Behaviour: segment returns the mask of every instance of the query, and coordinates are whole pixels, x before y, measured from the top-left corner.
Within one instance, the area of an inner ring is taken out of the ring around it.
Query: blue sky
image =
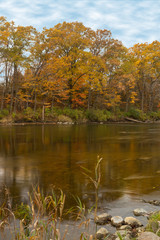
[[[40,30],[44,27],[50,28],[60,22],[67,21],[67,22],[78,21],[82,22],[86,26],[93,28],[94,30],[98,28],[110,30],[113,37],[122,41],[124,45],[128,47],[132,46],[136,43],[149,42],[156,40],[160,41],[160,0],[4,0],[0,0],[0,15],[7,17],[8,21],[13,20],[18,25],[22,25],[24,26],[31,25]]]

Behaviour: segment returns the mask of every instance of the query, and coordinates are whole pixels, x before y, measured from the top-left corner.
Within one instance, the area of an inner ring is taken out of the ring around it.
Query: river
[[[68,208],[74,204],[74,199],[71,195],[78,196],[86,203],[87,207],[91,207],[94,203],[94,189],[93,185],[90,181],[83,173],[85,168],[91,171],[89,174],[93,177],[94,170],[98,155],[103,158],[101,165],[101,183],[99,191],[99,203],[102,210],[109,207],[114,214],[120,206],[122,215],[130,212],[132,207],[135,207],[138,201],[143,198],[148,199],[159,199],[160,195],[160,124],[107,124],[103,125],[93,124],[88,125],[38,125],[0,126],[0,185],[5,184],[9,189],[14,202],[27,201],[28,195],[27,193],[31,191],[33,186],[39,185],[46,193],[52,184],[61,189],[67,194],[66,204]],[[131,207],[126,208],[126,204]]]

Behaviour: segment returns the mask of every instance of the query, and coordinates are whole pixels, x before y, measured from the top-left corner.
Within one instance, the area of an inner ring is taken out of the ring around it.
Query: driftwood
[[[125,120],[131,121],[132,122],[143,123],[143,122],[132,118],[126,117],[125,116]]]

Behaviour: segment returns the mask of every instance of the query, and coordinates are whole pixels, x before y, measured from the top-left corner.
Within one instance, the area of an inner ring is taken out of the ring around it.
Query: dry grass
[[[78,222],[78,226],[79,228],[83,226],[88,227],[90,220],[85,217],[86,210],[84,205],[78,197],[77,200],[77,207],[64,211],[65,201],[66,197],[62,190],[52,188],[51,193],[46,196],[42,192],[39,187],[33,189],[32,193],[29,196],[30,201],[28,205],[22,203],[13,210],[10,201],[10,197],[8,189],[5,187],[3,190],[4,194],[4,198],[2,203],[0,207],[0,233],[1,239],[10,240],[65,240],[67,235],[67,229],[63,231],[63,235],[60,230],[64,215],[69,214],[74,216],[76,215],[75,222]],[[93,240],[92,236],[87,233],[88,232],[83,232],[79,238],[81,240]]]

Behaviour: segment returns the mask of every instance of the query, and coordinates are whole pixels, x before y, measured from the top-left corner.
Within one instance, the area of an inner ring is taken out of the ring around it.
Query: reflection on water
[[[66,192],[79,196],[90,204],[94,201],[94,190],[88,179],[82,173],[80,165],[93,171],[98,155],[103,156],[102,169],[102,179],[99,197],[101,202],[109,202],[117,199],[127,193],[131,196],[135,194],[139,196],[152,193],[154,191],[153,187],[157,187],[160,180],[160,125],[156,124],[139,124],[125,124],[115,125],[110,124],[106,125],[82,125],[78,126],[62,125],[57,126],[53,125],[42,125],[14,126],[8,127],[0,126],[0,185],[6,184],[10,189],[11,195],[23,200],[31,189],[33,184],[39,184],[46,192],[51,184],[61,188]]]

